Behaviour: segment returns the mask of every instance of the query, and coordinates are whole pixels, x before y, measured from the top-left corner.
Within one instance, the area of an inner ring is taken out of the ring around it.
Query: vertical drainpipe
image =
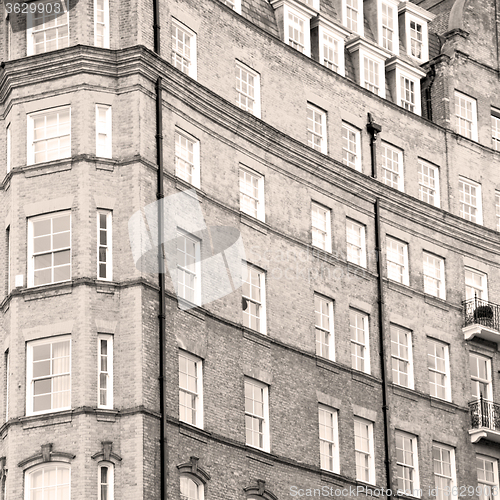
[[[154,51],[159,57],[160,53],[160,17],[159,4],[159,0],[153,0],[153,19],[154,41]]]
[[[161,493],[160,500],[166,500],[166,483],[167,473],[166,468],[165,425],[165,338],[166,316],[165,285],[165,252],[163,240],[164,218],[164,189],[163,152],[162,106],[162,78],[158,77],[156,83],[156,137],[157,159],[157,189],[158,229],[158,247],[159,285],[160,289],[159,304],[159,379],[160,401],[160,479],[161,483],[160,488]]]
[[[385,459],[387,483],[387,489],[392,489],[393,482],[392,477],[392,465],[390,439],[390,410],[388,402],[388,387],[386,369],[385,342],[385,312],[383,279],[381,234],[380,201],[377,197],[375,203],[375,226],[378,286],[379,333],[379,337],[381,365],[381,374],[383,389],[383,403],[382,407],[384,418],[384,433]],[[377,168],[376,155],[377,135],[381,132],[382,127],[374,122],[370,112],[368,118],[367,130],[370,135],[372,177],[377,179]]]

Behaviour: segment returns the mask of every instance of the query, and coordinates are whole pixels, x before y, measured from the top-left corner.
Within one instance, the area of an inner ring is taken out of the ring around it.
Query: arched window
[[[114,465],[109,462],[101,462],[98,467],[98,500],[114,500]]]
[[[62,463],[51,463],[41,465],[33,468],[25,473],[25,500],[35,500],[49,498],[56,498],[59,500],[70,500],[70,466]]]
[[[186,476],[180,476],[180,496],[181,500],[203,500],[204,496],[204,485],[197,482],[190,477]]]

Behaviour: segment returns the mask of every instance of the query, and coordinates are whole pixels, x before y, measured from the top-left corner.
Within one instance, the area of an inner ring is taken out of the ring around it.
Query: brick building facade
[[[307,0],[198,0],[168,1],[70,0],[69,7],[45,2],[41,18],[22,13],[23,4],[5,4],[1,28],[0,145],[4,172],[0,193],[5,235],[0,241],[0,264],[4,277],[2,309],[0,500],[79,500],[158,499],[187,500],[271,500],[305,496],[351,496],[348,488],[359,488],[357,497],[390,496],[446,499],[446,489],[457,487],[464,497],[497,498],[500,432],[499,405],[500,280],[500,4],[495,0]],[[244,246],[243,285],[213,300],[213,278],[208,267],[214,243],[206,231],[175,224],[176,238],[164,245],[175,272],[166,273],[164,351],[160,350],[160,288],[146,236],[154,234],[154,220],[138,230],[131,222],[157,201],[159,157],[163,160],[165,201],[183,191],[201,211],[206,227],[236,228]],[[133,245],[150,251],[141,265],[133,255]],[[161,355],[164,361],[163,384],[159,383]]]

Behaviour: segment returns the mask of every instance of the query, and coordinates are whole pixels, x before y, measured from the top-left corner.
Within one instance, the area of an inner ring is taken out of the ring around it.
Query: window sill
[[[30,287],[21,289],[24,300],[27,301],[43,298],[57,296],[72,293],[72,280],[61,282],[48,284],[35,287]]]
[[[430,406],[436,408],[452,413],[456,413],[457,408],[458,408],[456,404],[455,404],[450,401],[448,401],[440,399],[430,396]]]
[[[26,430],[39,427],[43,427],[53,425],[69,423],[72,421],[72,415],[73,411],[70,409],[65,409],[65,410],[49,412],[35,415],[30,415],[19,418],[23,425],[23,430]]]
[[[418,401],[419,395],[413,389],[401,386],[394,384],[392,384],[392,391],[395,395],[406,398],[413,401]]]
[[[204,321],[206,317],[205,311],[202,307],[184,299],[177,297],[177,302],[178,308],[184,312],[191,314],[199,319]]]
[[[449,307],[444,299],[439,298],[431,295],[425,294],[424,295],[424,300],[427,304],[432,305],[441,309],[445,311],[449,311]]]
[[[265,347],[270,348],[272,343],[267,335],[245,327],[242,327],[243,335],[244,338],[255,342]]]
[[[268,233],[268,227],[264,222],[249,215],[243,212],[240,212],[240,222],[260,232],[265,235],[269,234]]]
[[[186,423],[179,420],[179,433],[183,435],[201,442],[207,444],[210,437],[211,437],[211,433],[208,432],[200,428]]]
[[[392,280],[388,278],[387,279],[388,288],[401,293],[411,298],[413,298],[413,294],[412,290],[409,285],[403,284]]]

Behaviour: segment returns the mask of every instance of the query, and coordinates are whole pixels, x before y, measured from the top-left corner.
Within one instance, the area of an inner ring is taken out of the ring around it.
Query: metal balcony
[[[475,337],[478,337],[500,344],[500,306],[496,304],[475,297],[469,300],[463,301],[463,325],[462,329],[465,340],[469,340]]]
[[[500,405],[484,399],[482,397],[478,400],[469,403],[469,408],[471,420],[471,427],[469,431],[472,443],[476,443],[483,438],[490,441],[500,443]]]

